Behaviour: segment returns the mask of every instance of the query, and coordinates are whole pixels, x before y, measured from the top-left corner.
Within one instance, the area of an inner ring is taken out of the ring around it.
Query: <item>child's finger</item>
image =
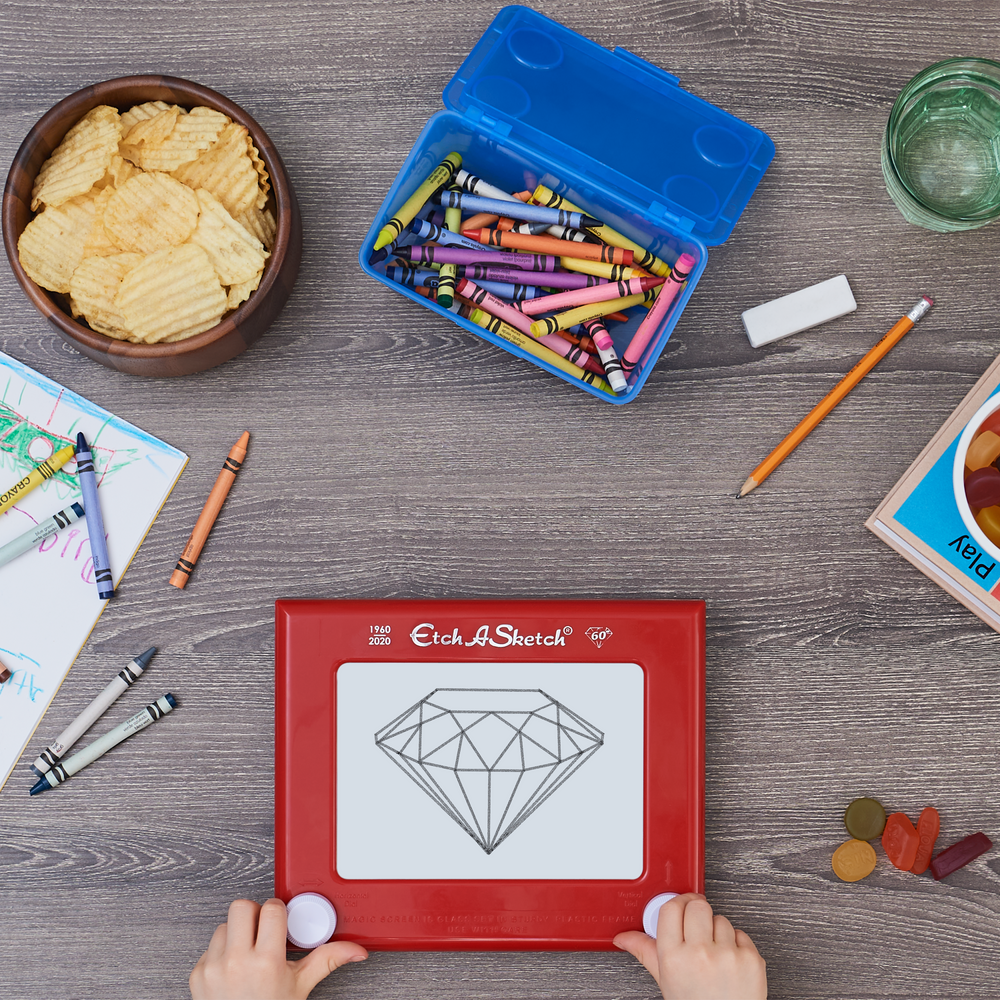
[[[659,982],[659,964],[656,945],[655,941],[643,932],[639,931],[628,931],[617,934],[613,940],[615,946],[627,952],[637,959],[655,979]]]
[[[349,941],[334,941],[316,948],[302,959],[294,963],[296,979],[306,988],[308,994],[318,983],[335,970],[345,964],[366,959],[369,953],[361,946]]]
[[[256,902],[245,899],[237,899],[230,905],[228,913],[228,928],[226,944],[227,948],[238,948],[248,950],[253,948],[256,937],[257,923],[260,906]]]
[[[280,952],[283,956],[286,948],[287,930],[287,911],[284,903],[280,899],[271,898],[264,903],[259,912],[256,940],[256,949],[268,952]]]
[[[683,938],[686,943],[704,944],[712,942],[714,931],[712,906],[703,898],[696,898],[689,901],[684,909],[683,926]]]
[[[732,924],[727,918],[721,915],[715,915],[713,925],[714,935],[714,939],[716,943],[734,946],[736,943],[736,934]]]
[[[743,930],[735,929],[735,939],[736,943],[739,948],[746,948],[759,955],[759,952],[751,938]]]
[[[689,893],[674,897],[662,905],[658,916],[656,941],[666,947],[678,947],[684,942],[684,915],[686,906],[691,901],[705,898],[697,894]]]
[[[228,930],[227,924],[220,924],[217,927],[202,958],[210,959],[220,957],[225,950]]]

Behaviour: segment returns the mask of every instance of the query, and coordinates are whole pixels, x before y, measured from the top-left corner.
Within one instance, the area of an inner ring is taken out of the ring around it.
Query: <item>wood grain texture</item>
[[[1000,856],[994,851],[942,883],[897,872],[883,857],[870,879],[848,886],[832,876],[830,854],[845,837],[840,815],[851,798],[870,794],[914,817],[929,802],[941,809],[943,845],[979,829],[1000,835],[998,636],[865,530],[862,523],[998,352],[1000,227],[944,236],[907,226],[883,191],[878,144],[894,95],[919,68],[948,55],[996,55],[1000,7],[973,2],[798,0],[545,1],[539,9],[607,47],[621,46],[679,76],[684,87],[770,133],[778,153],[728,244],[713,249],[698,288],[640,397],[623,409],[605,405],[368,280],[356,265],[360,240],[447,82],[500,5],[332,1],[133,3],[0,0],[0,162],[9,163],[28,129],[53,103],[85,84],[133,73],[172,73],[217,89],[255,116],[282,154],[301,204],[305,239],[300,277],[280,318],[255,346],[219,369],[177,380],[138,379],[100,367],[61,342],[0,267],[0,348],[190,454],[192,460],[47,715],[19,770],[0,794],[0,993],[21,998],[183,997],[188,973],[234,896],[268,897],[273,879],[273,600],[279,597],[705,597],[708,607],[706,886],[711,901],[752,936],[768,960],[772,998],[934,998],[1000,998]],[[392,1000],[525,1000],[539,998],[649,1000],[657,994],[650,977],[626,954],[382,954],[331,977],[314,996]],[[106,682],[108,671],[152,643],[162,647],[142,684],[177,693],[181,710],[57,794],[29,801],[24,764]],[[733,499],[745,476],[923,292],[938,304],[752,497]],[[754,351],[741,328],[741,310],[845,271],[860,307],[836,323]],[[187,588],[176,592],[166,582],[230,444],[249,428],[252,448]]]

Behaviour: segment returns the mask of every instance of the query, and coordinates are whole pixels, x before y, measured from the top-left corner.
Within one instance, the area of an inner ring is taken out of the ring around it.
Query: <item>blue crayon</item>
[[[513,219],[545,223],[549,225],[561,225],[579,229],[589,226],[600,226],[603,222],[581,212],[523,203],[517,200],[509,201],[482,197],[462,192],[442,191],[434,202],[445,208],[457,208],[471,212],[483,212]]]
[[[436,226],[425,220],[415,220],[408,229],[421,240],[437,242],[443,246],[458,247],[476,251],[482,251],[484,244],[463,236],[458,232],[451,231],[443,227]],[[490,250],[496,251],[499,249],[490,247]]]
[[[96,477],[92,453],[83,433],[78,432],[76,447],[77,472],[83,497],[94,571],[99,599],[108,599],[113,596],[114,586],[105,536],[105,531],[99,503]]]
[[[476,283],[481,288],[500,298],[515,302],[523,301],[541,296],[545,294],[536,286],[497,281],[481,280]]]
[[[408,268],[392,265],[385,267],[385,273],[387,277],[407,287],[413,288],[419,286],[437,288],[441,278],[437,271],[421,268]]]

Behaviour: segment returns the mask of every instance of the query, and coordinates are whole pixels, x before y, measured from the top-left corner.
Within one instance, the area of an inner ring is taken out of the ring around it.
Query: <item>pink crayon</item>
[[[623,372],[621,364],[614,347],[613,341],[604,323],[600,317],[582,323],[584,328],[592,339],[596,347],[608,381],[615,393],[625,392],[627,388],[627,381]]]
[[[522,311],[528,315],[537,315],[544,312],[555,311],[577,306],[641,293],[664,283],[665,279],[658,277],[637,277],[629,280],[612,282],[584,289],[572,290],[538,298],[523,303]]]
[[[632,374],[674,300],[696,263],[695,258],[689,254],[685,253],[680,255],[658,296],[627,347],[621,359],[622,369],[627,376]]]
[[[522,332],[530,336],[531,320],[517,309],[494,296],[471,281],[464,278],[459,281],[456,289],[459,295],[473,302],[483,310],[500,319]],[[582,349],[556,334],[549,334],[539,338],[531,337],[579,367],[603,376],[605,370]]]

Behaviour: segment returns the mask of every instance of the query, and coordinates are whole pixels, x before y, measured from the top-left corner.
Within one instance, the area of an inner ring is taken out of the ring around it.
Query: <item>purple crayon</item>
[[[473,264],[459,267],[459,275],[475,280],[487,280],[508,282],[562,289],[578,289],[606,283],[607,279],[600,278],[586,274],[574,272],[558,272],[548,273],[528,271],[482,264]]]
[[[397,248],[394,255],[400,259],[423,264],[432,263],[466,265],[481,263],[536,272],[552,272],[558,264],[558,258],[548,255],[507,251],[495,252],[481,247],[477,250],[463,247],[439,247],[422,245]]]

